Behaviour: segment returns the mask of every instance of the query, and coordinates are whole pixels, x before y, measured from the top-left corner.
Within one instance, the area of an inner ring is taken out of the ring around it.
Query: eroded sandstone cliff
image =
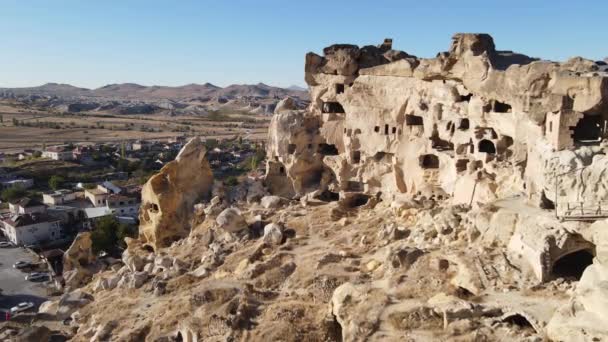
[[[72,319],[63,331],[77,341],[223,341],[228,340],[269,341],[596,341],[608,338],[605,306],[607,208],[602,206],[607,196],[607,76],[594,62],[576,58],[559,64],[496,49],[491,37],[483,34],[456,34],[448,51],[426,60],[393,49],[390,39],[379,46],[332,45],[321,56],[311,53],[306,56],[306,77],[313,101],[308,111],[297,110],[289,99],[278,104],[269,132],[266,186],[275,196],[267,196],[259,181],[249,178],[232,190],[213,183],[202,144],[196,139],[145,186],[139,239],[128,240],[122,263],[95,275],[92,282],[45,305],[45,312]]]

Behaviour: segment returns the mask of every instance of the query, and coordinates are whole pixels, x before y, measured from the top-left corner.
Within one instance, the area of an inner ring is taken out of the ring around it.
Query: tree
[[[28,193],[22,187],[18,186],[17,187],[13,187],[5,189],[1,192],[0,196],[2,200],[8,202],[12,202],[25,196]]]
[[[33,153],[33,157],[38,158],[40,158],[42,156],[42,152],[40,151],[34,151]]]
[[[123,238],[130,237],[134,238],[137,234],[136,227],[123,224],[120,224],[116,218],[112,216],[107,216],[100,219],[96,222],[95,227],[91,233],[92,246],[94,254],[103,251],[110,252],[118,247],[125,248],[126,246]]]
[[[49,182],[49,187],[54,190],[60,189],[65,181],[65,180],[62,176],[54,175],[50,177]]]
[[[119,225],[117,220],[112,216],[108,216],[100,219],[95,223],[95,227],[91,233],[92,247],[94,253],[96,254],[102,251],[109,251],[113,249],[116,245],[117,240],[116,231]]]

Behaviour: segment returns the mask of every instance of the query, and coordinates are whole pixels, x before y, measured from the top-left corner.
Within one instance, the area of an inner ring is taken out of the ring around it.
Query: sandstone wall
[[[575,202],[586,202],[588,206],[607,199],[606,180],[603,170],[608,160],[605,156],[606,144],[601,142],[608,136],[608,76],[593,62],[578,57],[562,63],[539,60],[508,51],[497,51],[489,34],[455,34],[448,52],[439,53],[436,58],[423,59],[392,49],[391,42],[378,46],[333,45],[325,49],[323,56],[312,53],[306,55],[306,81],[310,87],[311,105],[307,111],[284,109],[277,111],[270,128],[268,177],[275,193],[300,196],[314,190],[379,194],[389,201],[399,194],[440,198],[450,197],[453,204],[481,204],[509,195],[525,193],[533,203],[547,205],[557,203],[560,210]]]

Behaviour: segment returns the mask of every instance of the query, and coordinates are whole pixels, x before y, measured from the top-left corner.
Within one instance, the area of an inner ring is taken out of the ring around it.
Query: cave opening
[[[496,153],[496,149],[494,143],[489,140],[485,139],[484,139],[480,141],[478,145],[478,151],[487,153],[492,154]]]
[[[336,94],[339,94],[344,93],[345,89],[345,85],[343,84],[336,84]]]
[[[423,119],[421,116],[411,115],[406,115],[405,118],[405,122],[407,126],[419,126],[423,125]]]
[[[317,152],[325,156],[332,156],[337,155],[339,154],[338,150],[335,145],[331,144],[322,143],[318,145]]]
[[[361,152],[359,151],[353,151],[352,154],[352,159],[353,163],[358,164],[360,162],[361,158]]]
[[[468,130],[470,125],[469,119],[465,118],[464,118],[460,120],[458,129],[461,130]]]
[[[555,203],[547,197],[545,191],[543,190],[541,194],[540,201],[540,207],[541,209],[550,210],[554,210],[555,208]]]
[[[309,172],[303,174],[302,179],[302,186],[305,188],[318,187],[321,182],[323,173],[323,169],[318,169],[316,170],[312,170]]]
[[[581,144],[596,143],[600,141],[602,137],[602,128],[603,120],[601,116],[596,116],[586,115],[579,120],[575,126],[570,128],[574,131],[573,132],[572,137],[574,141]]]
[[[339,199],[339,193],[333,192],[328,190],[324,190],[319,196],[318,199],[325,202],[331,202],[338,201]]]
[[[458,103],[459,102],[470,102],[471,98],[472,98],[473,94],[469,93],[468,95],[460,95]]]
[[[377,134],[380,130],[380,127],[379,126],[375,126],[374,130]]]
[[[436,155],[430,154],[424,154],[426,155],[421,155],[419,158],[419,162],[420,166],[424,169],[438,169],[439,167],[439,159]]]
[[[466,171],[468,163],[469,163],[469,159],[458,159],[456,163],[456,170],[457,172],[461,172]]]
[[[296,150],[296,145],[294,144],[289,144],[288,147],[288,153],[290,154],[294,154]]]
[[[340,103],[336,102],[324,102],[322,108],[322,113],[345,113],[344,109]]]
[[[384,130],[384,134],[387,135],[389,134],[389,125],[387,124],[385,124]]]
[[[355,194],[348,197],[350,198],[345,199],[345,203],[346,207],[350,208],[354,208],[363,206],[367,204],[369,200],[370,196],[363,194]]]
[[[588,249],[584,249],[571,253],[567,254],[558,259],[553,265],[551,274],[552,274],[554,278],[573,278],[579,281],[583,273],[586,268],[593,263],[594,254],[592,250]]]
[[[514,314],[506,317],[501,321],[505,322],[509,324],[517,326],[522,329],[534,329],[533,325],[530,323],[528,319],[523,316],[519,314]]]
[[[376,162],[387,161],[385,162],[390,162],[390,157],[391,159],[393,155],[390,153],[383,152],[381,151],[382,152],[377,152],[373,157],[373,158]]]
[[[511,105],[498,101],[494,101],[493,111],[497,113],[510,113],[512,109]]]

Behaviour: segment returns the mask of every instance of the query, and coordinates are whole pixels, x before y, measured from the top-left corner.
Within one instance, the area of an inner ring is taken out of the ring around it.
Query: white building
[[[26,214],[24,215],[16,215],[2,222],[5,236],[15,245],[26,245],[39,244],[56,240],[61,238],[61,231],[60,220],[56,219],[44,214]]]
[[[42,152],[42,157],[47,158],[49,158],[55,160],[73,160],[73,154],[72,150],[65,148],[61,146],[53,146],[46,149],[46,150]]]
[[[12,214],[16,215],[33,214],[44,214],[46,211],[46,206],[42,203],[36,200],[25,197],[18,201],[13,203],[9,203],[9,210]]]
[[[138,199],[134,197],[129,197],[121,195],[111,195],[106,199],[107,206],[115,216],[120,217],[128,216],[129,217],[137,217],[139,212],[140,203]]]
[[[70,190],[58,190],[51,192],[43,194],[43,203],[47,205],[59,205],[63,204],[67,202],[73,201],[77,198],[76,193]]]
[[[85,198],[87,198],[95,207],[99,207],[104,206],[106,205],[105,201],[109,194],[103,190],[101,190],[97,188],[93,189],[85,189],[84,194]]]
[[[88,229],[92,229],[97,221],[104,217],[111,216],[112,212],[108,207],[104,206],[103,207],[85,208],[84,211],[86,220],[84,223],[84,227]]]

